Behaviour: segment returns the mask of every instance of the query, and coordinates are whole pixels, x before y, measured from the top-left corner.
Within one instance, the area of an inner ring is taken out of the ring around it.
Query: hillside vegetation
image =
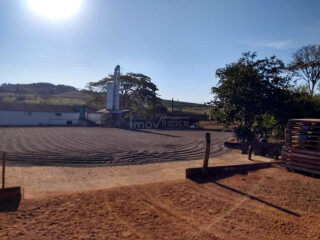
[[[210,113],[211,107],[205,104],[193,103],[190,102],[176,101],[174,99],[173,104],[173,110],[176,116],[177,115],[183,115],[187,114],[198,115],[202,115],[206,118],[202,118],[203,120],[207,119],[207,115]],[[165,106],[168,110],[170,113],[172,110],[172,100],[161,99],[163,100],[161,102],[163,106]]]
[[[208,107],[204,104],[195,103],[179,101],[174,100],[174,108],[184,108],[197,107],[199,108]],[[171,108],[172,104],[172,100],[170,100],[162,99],[161,104],[162,102],[162,105],[166,107]]]
[[[43,103],[48,104],[76,105],[82,105],[86,104],[87,100],[87,96],[85,91],[79,90],[75,87],[64,85],[57,85],[49,83],[33,83],[29,84],[4,84],[0,85],[0,101],[10,102],[31,103],[39,104]],[[174,101],[174,112],[178,113],[181,112],[185,114],[191,113],[196,114],[208,114],[210,110],[210,107],[204,104],[193,103],[187,102],[178,101]],[[162,98],[161,102],[163,106],[167,107],[170,112],[171,108],[172,101],[163,99]]]
[[[85,100],[81,91],[80,91],[74,87],[65,85],[57,85],[49,83],[42,83],[20,84],[5,84],[0,85],[0,101],[26,103],[39,104],[43,103],[48,104],[75,105],[80,105],[85,104]]]
[[[57,94],[74,91],[78,91],[75,87],[64,85],[56,85],[49,83],[45,83],[39,82],[41,83],[21,84],[9,84],[5,83],[0,86],[0,92],[14,93],[17,94],[37,94],[41,95],[46,94]]]

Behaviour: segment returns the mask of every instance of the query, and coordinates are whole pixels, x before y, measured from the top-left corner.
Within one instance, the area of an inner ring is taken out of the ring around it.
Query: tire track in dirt
[[[109,201],[109,204],[106,204],[107,209],[111,212],[113,212],[113,215],[115,219],[116,219],[128,229],[140,238],[143,239],[153,239],[153,236],[147,232],[146,231],[145,232],[143,227],[139,227],[135,224],[130,222],[126,217],[122,217],[114,212],[115,208],[112,208],[111,205],[112,202]]]
[[[177,205],[172,204],[172,202],[154,197],[154,194],[151,194],[145,191],[139,186],[135,187],[139,193],[143,196],[145,196],[145,197],[144,201],[152,206],[160,212],[162,212],[171,217],[176,221],[180,221],[180,223],[183,222],[186,226],[191,228],[198,233],[198,236],[205,235],[209,236],[211,240],[212,239],[216,238],[217,236],[212,234],[212,232],[208,231],[201,226],[203,222],[210,221],[210,217],[207,217],[205,221],[198,222],[194,223],[194,216],[188,213],[191,211],[186,211],[186,209],[183,209]],[[192,236],[191,239],[193,238]]]
[[[117,199],[112,203],[113,205],[112,209],[121,209],[121,211],[116,213],[119,215],[123,215],[122,210],[125,212],[130,212],[130,214],[125,215],[128,224],[142,232],[146,231],[146,228],[150,232],[157,229],[159,230],[164,227],[170,228],[170,230],[175,229],[173,234],[172,233],[168,236],[164,232],[162,236],[151,236],[151,239],[171,239],[172,235],[177,237],[179,233],[184,232],[188,229],[193,228],[197,228],[196,224],[191,221],[187,221],[191,219],[185,219],[177,214],[164,207],[157,203],[157,201],[144,192],[137,189],[138,186],[134,186],[129,188],[125,195],[123,195],[123,198],[126,198],[129,203],[131,200],[130,195],[138,196],[135,200],[139,202],[140,206],[139,212],[133,205],[127,204],[124,207],[121,202],[117,201]],[[216,239],[215,235],[211,232],[201,232],[200,237],[202,239]],[[153,229],[148,229],[148,224],[147,219],[151,217],[154,218],[154,221],[157,221],[157,226],[152,228]],[[193,239],[188,235],[181,235],[179,239]],[[181,224],[181,220],[183,220],[183,225]],[[136,225],[131,225],[136,222]],[[141,226],[144,228],[141,231]]]
[[[0,238],[17,240],[32,239],[124,239],[234,239],[238,240],[253,239],[319,239],[319,212],[320,201],[319,194],[320,183],[318,179],[288,172],[282,169],[274,168],[268,168],[250,172],[245,175],[239,174],[218,176],[214,179],[209,179],[205,182],[182,180],[118,187],[101,190],[79,192],[59,195],[55,197],[48,197],[29,199],[21,202],[18,211],[0,214],[0,225],[6,226],[0,232]],[[282,207],[300,214],[300,217],[294,216],[269,205]],[[314,209],[310,211],[309,207],[313,205]]]

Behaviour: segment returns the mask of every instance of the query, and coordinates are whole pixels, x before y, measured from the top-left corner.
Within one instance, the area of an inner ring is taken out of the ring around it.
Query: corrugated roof
[[[129,112],[129,110],[111,110],[103,109],[96,112],[99,113],[108,113],[117,114],[121,114],[127,112]]]
[[[5,102],[0,102],[0,110],[15,111],[21,111],[40,112],[68,112],[72,113],[73,112],[77,112],[74,108],[74,106],[62,105],[41,104],[34,104]]]

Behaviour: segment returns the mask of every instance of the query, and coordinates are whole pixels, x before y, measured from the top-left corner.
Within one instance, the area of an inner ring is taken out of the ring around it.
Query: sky
[[[269,57],[275,55],[286,63],[290,63],[292,54],[303,45],[312,44],[320,44],[320,0],[292,0],[288,1],[274,0],[125,0],[83,0],[79,10],[68,18],[52,19],[35,12],[30,6],[29,0],[0,0],[0,83],[22,83],[43,82],[70,85],[83,89],[89,81],[97,81],[112,73],[116,65],[121,65],[121,73],[131,72],[142,73],[150,77],[159,89],[161,98],[202,103],[210,101],[213,97],[210,93],[211,88],[217,84],[218,80],[215,76],[216,70],[240,58],[243,52],[256,51],[260,58]]]

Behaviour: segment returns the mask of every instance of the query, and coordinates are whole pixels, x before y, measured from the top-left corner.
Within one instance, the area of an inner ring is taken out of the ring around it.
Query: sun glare
[[[82,3],[82,0],[28,0],[29,4],[32,9],[37,13],[45,17],[53,19],[60,19],[67,18],[75,14],[79,9]]]

